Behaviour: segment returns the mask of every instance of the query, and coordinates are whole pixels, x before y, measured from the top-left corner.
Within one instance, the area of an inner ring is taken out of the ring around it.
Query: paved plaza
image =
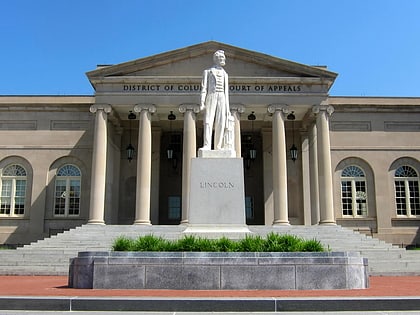
[[[132,314],[184,314],[188,313],[213,314],[223,313],[236,314],[273,314],[277,313],[286,314],[346,314],[420,314],[420,276],[370,277],[370,288],[359,290],[269,290],[250,291],[246,290],[234,291],[154,290],[107,290],[75,289],[67,288],[67,276],[0,276],[0,314],[64,314],[68,313],[83,314],[98,314],[105,311],[107,315],[116,314],[126,311]]]

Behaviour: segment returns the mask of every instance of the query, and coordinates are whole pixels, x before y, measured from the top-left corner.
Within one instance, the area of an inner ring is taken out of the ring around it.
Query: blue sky
[[[420,1],[414,0],[242,0],[209,1],[189,0],[168,1],[157,0],[0,0],[0,46],[1,68],[0,95],[92,95],[94,92],[84,73],[95,69],[97,64],[115,64],[212,40],[309,65],[327,65],[329,70],[340,73],[330,92],[331,95],[356,96],[420,96]]]

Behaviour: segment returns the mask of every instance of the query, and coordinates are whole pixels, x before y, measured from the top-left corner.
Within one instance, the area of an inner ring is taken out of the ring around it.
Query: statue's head
[[[213,58],[215,64],[220,66],[224,66],[225,64],[226,59],[225,54],[223,50],[218,50],[214,53]]]

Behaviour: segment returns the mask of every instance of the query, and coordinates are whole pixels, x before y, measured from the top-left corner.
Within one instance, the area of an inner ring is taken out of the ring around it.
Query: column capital
[[[290,113],[289,105],[285,104],[270,104],[267,109],[269,113],[273,114],[277,111],[281,111],[283,114],[287,114]]]
[[[312,107],[312,111],[314,114],[318,114],[321,111],[325,111],[330,117],[334,111],[334,107],[330,105],[315,105]]]
[[[244,105],[237,103],[233,103],[235,104],[230,104],[230,111],[233,112],[244,113],[245,109]]]
[[[156,108],[154,104],[136,104],[134,107],[134,112],[139,113],[142,111],[147,111],[151,113],[155,113],[156,112]]]
[[[179,109],[180,113],[184,113],[188,111],[193,111],[195,113],[199,113],[200,111],[200,105],[195,103],[184,103],[179,106]]]
[[[112,109],[111,105],[107,104],[94,104],[90,106],[90,111],[91,113],[95,113],[99,110],[103,110],[104,112],[108,114],[111,113]]]

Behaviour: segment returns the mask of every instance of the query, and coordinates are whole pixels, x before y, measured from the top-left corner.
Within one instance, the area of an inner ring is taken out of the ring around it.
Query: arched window
[[[71,164],[67,164],[58,169],[56,176],[55,185],[55,193],[54,216],[79,216],[80,212],[80,203],[81,181],[81,172],[79,168]]]
[[[367,216],[368,209],[367,204],[367,190],[366,179],[365,174],[361,168],[357,166],[352,165],[343,169],[341,176],[341,190],[342,210],[343,216],[354,216],[352,217],[360,216],[364,217]]]
[[[395,195],[396,207],[397,215],[401,215],[412,216],[420,215],[420,205],[419,182],[419,178],[417,173],[415,169],[408,165],[404,165],[395,170],[395,177],[394,181],[395,185]]]
[[[25,211],[26,190],[27,176],[26,170],[21,165],[15,164],[11,164],[4,169],[1,175],[0,188],[0,216],[20,216],[24,215]]]

